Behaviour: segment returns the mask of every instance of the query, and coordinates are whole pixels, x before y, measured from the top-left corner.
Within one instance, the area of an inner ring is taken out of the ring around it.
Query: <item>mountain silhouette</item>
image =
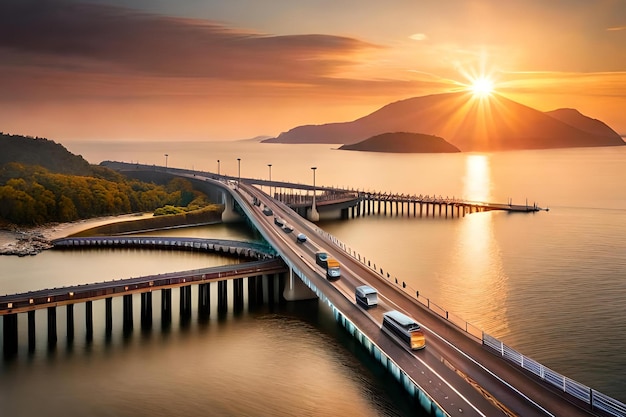
[[[410,98],[389,104],[368,115],[350,122],[299,126],[263,142],[286,143],[313,143],[352,144],[383,133],[398,132],[420,133],[440,137],[463,151],[501,151],[508,150],[603,146],[616,146],[625,144],[619,135],[603,123],[571,111],[544,113],[496,94],[478,99],[468,92],[457,92]]]

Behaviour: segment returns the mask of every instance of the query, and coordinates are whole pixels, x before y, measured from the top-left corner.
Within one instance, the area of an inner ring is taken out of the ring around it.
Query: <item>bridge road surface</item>
[[[269,234],[270,241],[286,254],[292,253],[298,268],[317,277],[316,283],[342,312],[386,352],[393,352],[394,360],[450,415],[475,415],[493,416],[504,415],[535,416],[592,416],[591,411],[569,401],[553,388],[490,352],[480,344],[406,295],[376,273],[318,234],[314,225],[254,187],[241,184],[241,190],[235,190],[247,203],[247,207]],[[387,334],[380,331],[382,313],[390,309],[398,309],[413,317],[426,329],[427,347],[421,351],[413,352],[393,341]],[[339,260],[342,266],[342,278],[334,282],[326,281],[323,269],[315,264],[314,253],[320,249]],[[378,307],[366,311],[355,305],[354,288],[365,283],[377,288],[381,302]],[[281,217],[295,229],[288,234],[274,223],[274,215]],[[308,238],[304,245],[295,242],[296,233],[305,233]],[[265,216],[261,211],[264,203],[275,212],[273,216]],[[261,206],[253,206],[250,196],[255,196],[262,202]]]

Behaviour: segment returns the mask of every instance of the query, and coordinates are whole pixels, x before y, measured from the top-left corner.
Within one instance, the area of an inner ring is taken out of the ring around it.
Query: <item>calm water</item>
[[[389,217],[369,217],[345,221],[324,220],[320,226],[427,297],[513,347],[565,375],[626,402],[626,322],[626,255],[626,147],[450,155],[386,155],[332,150],[330,145],[276,145],[239,142],[235,143],[117,144],[113,143],[63,144],[94,164],[106,159],[162,165],[168,152],[168,166],[216,172],[219,158],[221,174],[237,175],[237,158],[241,158],[241,177],[268,178],[271,163],[272,179],[312,183],[311,166],[316,166],[316,183],[374,190],[461,197],[471,200],[538,204],[551,210],[532,214],[476,213],[460,219]],[[43,405],[27,401],[33,388],[51,404],[47,415],[166,415],[179,410],[191,415],[339,415],[348,412],[364,415],[409,415],[411,407],[368,359],[334,326],[328,313],[322,306],[296,305],[284,311],[245,312],[237,317],[216,318],[165,334],[155,330],[147,335],[136,330],[130,339],[97,340],[85,345],[79,334],[69,351],[60,331],[58,351],[49,354],[43,345],[30,357],[21,353],[17,362],[2,367],[0,402],[21,415],[31,415]],[[31,258],[0,258],[0,293],[199,267],[226,260],[191,254],[154,254],[143,251],[47,253]],[[244,229],[218,226],[168,232],[184,235],[252,239],[253,235]],[[73,392],[74,413],[65,414],[68,392]]]

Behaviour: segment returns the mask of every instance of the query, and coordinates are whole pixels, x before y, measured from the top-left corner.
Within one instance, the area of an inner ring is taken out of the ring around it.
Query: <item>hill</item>
[[[162,207],[166,213],[196,210],[209,204],[208,197],[203,193],[194,189],[191,182],[177,177],[165,184],[159,185],[128,178],[104,166],[92,166],[81,157],[71,153],[62,146],[46,139],[2,134],[0,138],[0,228],[12,227],[12,225],[38,225],[53,222],[68,222],[80,219],[136,212],[155,211]]]
[[[52,172],[63,174],[80,175],[88,175],[92,173],[92,169],[89,163],[80,156],[74,155],[61,145],[51,140],[18,135],[12,135],[0,133],[0,166],[12,162],[28,165],[40,166]]]
[[[619,138],[621,139],[621,136],[602,121],[585,116],[575,109],[564,108],[551,111],[544,113],[550,116],[586,132],[596,135]]]
[[[584,125],[579,117],[569,115],[569,123],[496,94],[480,100],[465,92],[457,92],[410,98],[389,104],[370,114],[350,122],[299,126],[263,142],[292,143],[333,143],[352,144],[370,137],[390,132],[412,132],[439,136],[463,151],[499,151],[506,150],[625,145],[614,131],[610,130],[605,133],[598,129],[584,130],[579,127]]]
[[[358,143],[340,146],[340,150],[354,150],[376,152],[403,153],[448,153],[461,152],[458,148],[450,144],[440,137],[415,133],[399,132],[393,133],[386,133],[374,136]]]

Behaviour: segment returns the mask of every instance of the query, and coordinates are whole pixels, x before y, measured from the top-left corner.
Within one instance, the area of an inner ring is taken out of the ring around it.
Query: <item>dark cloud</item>
[[[61,0],[1,0],[0,5],[0,46],[4,65],[48,66],[68,71],[125,73],[179,77],[201,77],[240,80],[261,80],[304,81],[327,76],[351,63],[350,56],[377,46],[351,38],[325,35],[305,35],[273,36],[230,28],[218,23],[201,20],[172,18],[116,7],[79,3]]]

